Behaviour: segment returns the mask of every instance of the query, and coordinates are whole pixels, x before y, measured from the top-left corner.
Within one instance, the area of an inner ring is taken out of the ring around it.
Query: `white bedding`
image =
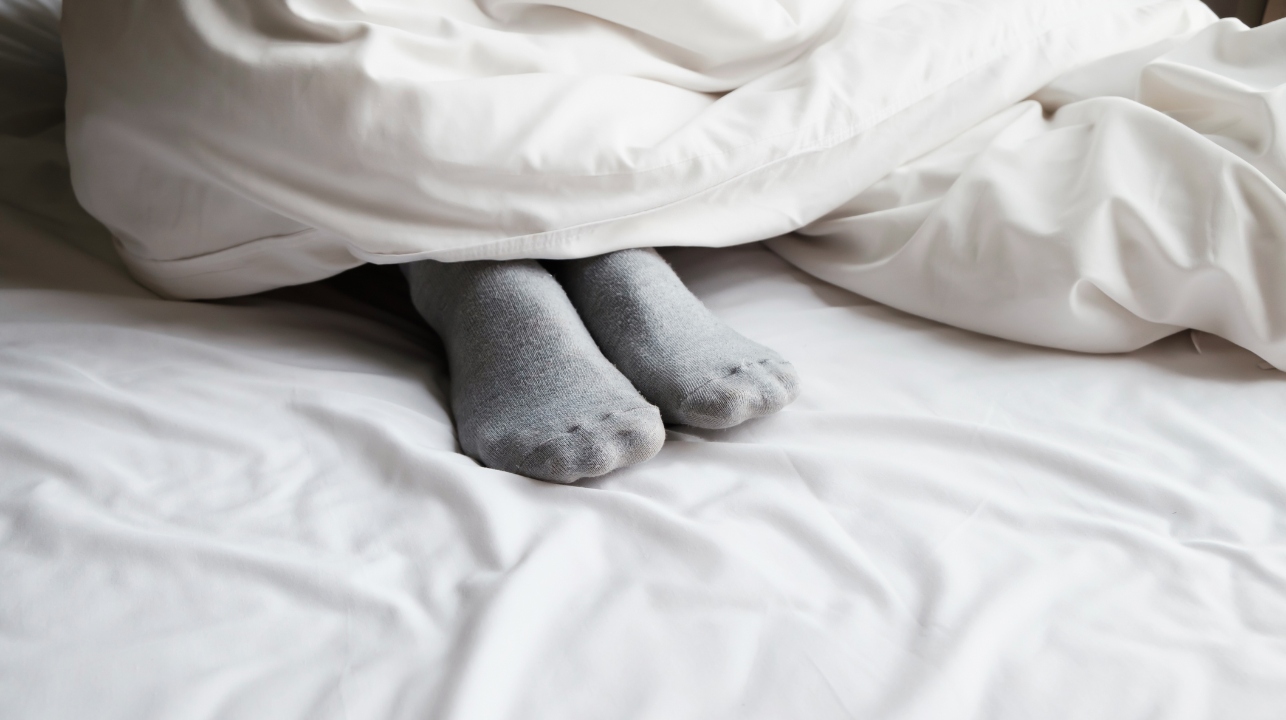
[[[0,718],[186,718],[701,719],[715,718],[1280,719],[1286,700],[1286,381],[1251,354],[1206,334],[1179,334],[1124,356],[1089,356],[1000,341],[902,314],[806,276],[760,246],[670,251],[669,257],[697,293],[735,328],[788,354],[805,378],[802,398],[779,415],[724,432],[675,430],[656,460],[580,486],[555,486],[481,468],[456,451],[432,353],[422,331],[311,289],[312,305],[273,296],[207,304],[164,301],[131,281],[111,252],[107,235],[72,202],[59,126],[38,131],[39,113],[5,121],[0,170]]]
[[[53,719],[217,718],[692,719],[724,718],[1279,719],[1286,702],[1286,443],[1282,443],[1286,383],[1247,352],[1211,338],[1174,337],[1128,356],[1086,356],[1007,343],[906,316],[799,274],[759,246],[669,254],[695,291],[734,327],[789,354],[807,383],[800,400],[777,416],[725,432],[675,430],[657,459],[580,487],[555,486],[481,468],[456,451],[431,358],[414,330],[344,313],[260,298],[215,305],[156,300],[104,264],[47,237],[7,210],[0,231],[0,717]]]
[[[891,171],[1036,91],[1062,73],[1099,58],[1196,32],[1216,18],[1197,0],[653,0],[643,13],[629,0],[362,2],[354,0],[69,0],[63,23],[68,69],[68,139],[78,197],[113,232],[132,271],[149,287],[178,298],[225,297],[320,279],[363,262],[588,256],[626,247],[735,244],[763,240],[798,229],[838,207]]]
[[[364,261],[589,255],[627,246],[727,245],[777,237],[769,246],[810,274],[916,315],[1004,338],[1082,352],[1127,352],[1189,327],[1219,335],[1286,368],[1286,22],[1249,30],[1237,20],[1218,22],[1199,0],[805,0],[789,5],[721,0],[661,4],[642,14],[615,0],[523,5],[453,0],[403,6],[279,0],[76,0],[62,17],[68,72],[68,140],[74,188],[87,209],[111,229],[123,258],[142,283],[172,297],[224,297],[319,279]]]
[[[1089,352],[1118,352],[1136,349],[1185,328],[1197,328],[1231,340],[1286,370],[1286,21],[1249,30],[1239,21],[1226,19],[1189,38],[1174,38],[1065,73],[1042,91],[894,171],[817,223],[770,244],[773,249],[815,276],[916,315],[1017,341]]]

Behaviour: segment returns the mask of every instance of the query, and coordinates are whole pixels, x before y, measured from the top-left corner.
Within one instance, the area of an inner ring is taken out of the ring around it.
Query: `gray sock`
[[[795,368],[771,350],[744,337],[716,318],[684,285],[670,267],[653,249],[621,251],[582,260],[549,262],[598,345],[606,355],[648,400],[660,407],[664,420],[704,428],[726,428],[779,410],[797,397],[799,384]]]
[[[445,263],[422,261],[402,265],[417,310],[441,336],[446,347],[451,381],[451,401],[459,442],[464,451],[486,465],[543,480],[566,483],[646,460],[658,452],[665,438],[660,414],[599,351],[558,282],[537,261],[526,261]]]

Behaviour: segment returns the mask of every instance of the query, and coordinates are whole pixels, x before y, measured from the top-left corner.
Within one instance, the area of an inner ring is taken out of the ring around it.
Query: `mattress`
[[[801,399],[778,415],[721,432],[673,428],[655,460],[576,486],[553,486],[481,467],[457,451],[444,398],[440,358],[426,329],[321,285],[215,303],[163,300],[131,280],[111,250],[109,234],[74,203],[60,129],[37,101],[31,113],[5,116],[0,191],[0,710],[2,718],[560,718],[1014,718],[1280,718],[1286,702],[1286,382],[1256,356],[1207,334],[1182,332],[1129,354],[1092,356],[1010,343],[903,314],[805,275],[759,245],[665,253],[694,292],[734,328],[787,354],[804,378]],[[40,4],[22,3],[24,29],[44,29]]]

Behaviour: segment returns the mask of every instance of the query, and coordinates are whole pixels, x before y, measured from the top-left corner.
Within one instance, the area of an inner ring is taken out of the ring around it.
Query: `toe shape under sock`
[[[451,381],[451,401],[459,442],[465,452],[490,467],[553,482],[574,482],[648,459],[658,452],[665,438],[660,414],[603,355],[589,334],[560,284],[536,261],[441,263],[421,260],[403,265],[416,309],[441,336],[446,347]]]
[[[744,337],[715,317],[686,287],[665,260],[651,248],[620,251],[586,259],[548,262],[601,350],[648,400],[660,407],[664,420],[703,428],[727,428],[756,417],[772,414],[796,398],[799,386],[798,375],[791,364],[769,349]]]

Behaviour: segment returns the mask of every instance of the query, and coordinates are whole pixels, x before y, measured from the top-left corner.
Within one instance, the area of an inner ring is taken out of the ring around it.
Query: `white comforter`
[[[581,0],[539,3],[461,0],[392,3],[351,0],[69,0],[62,24],[69,72],[68,137],[77,196],[113,232],[137,277],[162,292],[179,297],[221,297],[318,279],[364,261],[583,256],[635,245],[726,245],[766,239],[803,227],[844,203],[893,170],[1028,96],[1062,73],[1104,56],[1191,34],[1215,19],[1198,0],[658,0]]]
[[[75,187],[83,204],[113,231],[123,257],[141,281],[164,293],[185,297],[228,296],[317,279],[364,261],[584,255],[640,245],[725,245],[782,236],[771,247],[813,275],[917,315],[1013,340],[1089,352],[1130,351],[1184,328],[1197,328],[1228,339],[1286,367],[1286,23],[1249,31],[1237,21],[1218,22],[1198,0],[834,0],[637,3],[585,0],[562,5],[451,1],[408,4],[360,4],[314,0],[76,0],[63,17],[69,74],[68,134]]]
[[[1025,342],[1088,352],[1120,352],[1136,349],[1184,328],[1196,328],[1227,338],[1286,370],[1286,21],[1248,31],[1238,20],[1223,21],[1190,38],[1175,38],[1068,72],[1026,102],[1013,106],[935,150],[901,167],[797,235],[772,242],[772,248],[811,274],[909,312],[960,327]]]

